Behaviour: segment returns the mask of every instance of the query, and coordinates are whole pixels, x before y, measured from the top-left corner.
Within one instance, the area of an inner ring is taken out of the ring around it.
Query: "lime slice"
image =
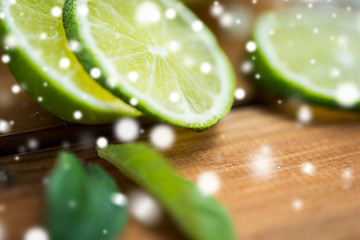
[[[311,8],[293,8],[271,12],[261,16],[257,21],[254,31],[254,38],[258,48],[255,53],[256,78],[258,82],[267,88],[281,95],[298,97],[308,101],[333,107],[360,109],[360,83],[359,79],[360,73],[360,47],[359,43],[360,35],[359,23],[360,19],[358,12],[333,7],[315,6]],[[251,41],[247,47],[251,50],[255,50],[256,46]]]
[[[213,35],[194,14],[180,2],[171,0],[129,0],[123,1],[111,0],[107,1],[95,0],[70,0],[65,2],[64,15],[64,24],[68,39],[80,42],[83,50],[76,53],[78,58],[90,75],[113,93],[144,112],[172,124],[201,131],[206,129],[215,124],[228,113],[232,105],[235,82],[235,76],[229,62],[217,43]]]
[[[69,48],[61,20],[61,14],[64,1],[60,0],[34,1],[24,0],[1,0],[0,7],[1,20],[0,31],[3,41],[3,53],[2,60],[9,65],[11,71],[23,89],[43,107],[63,119],[74,122],[89,124],[105,123],[113,121],[123,115],[138,116],[139,112],[127,105],[105,90],[88,75]],[[79,46],[75,42],[71,42],[72,49]]]

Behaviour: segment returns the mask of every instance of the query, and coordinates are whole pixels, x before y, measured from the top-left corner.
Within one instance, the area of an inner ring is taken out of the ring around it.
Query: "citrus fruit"
[[[62,22],[62,14],[63,0],[30,1],[26,0],[2,0],[0,4],[0,28],[3,50],[2,61],[7,63],[12,73],[23,89],[43,107],[63,119],[69,121],[88,124],[106,123],[111,122],[123,115],[136,116],[140,113],[129,106],[104,89],[89,76],[70,49],[76,49],[80,47],[75,41],[68,44]]]
[[[256,45],[250,43],[248,46],[255,51],[252,55],[256,71],[255,75],[258,82],[265,87],[280,95],[300,98],[314,103],[326,105],[332,107],[341,107],[351,109],[360,109],[360,83],[359,79],[360,73],[360,46],[358,42],[360,38],[359,15],[357,11],[350,11],[337,7],[327,7],[323,5],[310,8],[294,7],[293,8],[273,11],[260,16],[255,26],[253,35]]]
[[[200,131],[208,128],[216,123],[228,113],[233,103],[235,80],[235,75],[227,58],[219,47],[215,38],[205,25],[182,3],[174,0],[131,0],[121,1],[111,0],[107,1],[95,0],[68,0],[65,4],[63,20],[68,40],[80,42],[81,50],[75,53],[79,60],[92,77],[115,95],[147,114],[172,124]]]

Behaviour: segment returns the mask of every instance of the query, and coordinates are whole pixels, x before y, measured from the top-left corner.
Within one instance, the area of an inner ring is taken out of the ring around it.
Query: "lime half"
[[[308,101],[333,107],[360,109],[360,44],[359,12],[349,11],[343,9],[321,5],[310,8],[292,8],[266,13],[259,18],[254,29],[254,38],[258,48],[255,53],[256,79],[261,84],[267,88],[281,95],[297,97]],[[249,45],[252,51],[256,49]]]
[[[2,36],[3,55],[2,60],[9,65],[10,70],[24,90],[42,106],[62,119],[74,122],[90,124],[111,122],[123,115],[138,116],[139,112],[126,104],[108,92],[92,79],[82,67],[69,47],[63,27],[61,14],[64,1],[60,0],[32,1],[26,0],[0,0],[0,32]],[[70,42],[70,46],[74,49],[80,48],[76,42]]]
[[[195,15],[184,5],[180,2],[171,0],[128,0],[124,1],[112,0],[105,1],[97,0],[69,0],[65,2],[64,15],[64,24],[69,41],[78,41],[83,49],[75,54],[93,78],[110,91],[135,107],[152,116],[172,124],[201,131],[206,129],[215,124],[228,113],[232,105],[235,82],[235,75],[228,60],[218,45],[213,35]]]

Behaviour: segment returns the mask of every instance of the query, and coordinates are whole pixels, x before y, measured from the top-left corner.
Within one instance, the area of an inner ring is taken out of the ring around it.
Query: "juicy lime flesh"
[[[87,5],[88,13],[85,20],[90,24],[83,24],[84,17],[79,15],[80,25],[89,25],[88,32],[96,45],[95,53],[103,64],[108,80],[108,88],[124,89],[140,103],[150,103],[158,109],[165,109],[172,114],[177,114],[185,119],[187,115],[202,114],[206,113],[211,115],[222,114],[227,105],[231,105],[232,94],[231,90],[234,80],[227,62],[219,52],[216,42],[213,38],[209,38],[209,33],[203,29],[203,24],[190,14],[191,22],[183,16],[179,16],[183,11],[188,11],[182,4],[171,1],[150,1],[146,0],[118,1],[113,0],[107,1],[94,0],[88,1],[76,1],[79,14],[83,5]],[[91,37],[85,36],[85,41]],[[94,50],[93,45],[88,46]]]
[[[356,86],[360,89],[360,69],[358,66],[360,63],[360,54],[360,30],[355,23],[360,21],[359,14],[336,8],[319,8],[317,9],[297,9],[281,11],[275,14],[268,15],[263,25],[262,32],[266,34],[265,39],[273,46],[276,57],[283,70],[285,68],[302,77],[301,83],[310,87],[314,90],[320,92],[330,90],[336,90],[341,83],[350,83]]]
[[[42,65],[42,70],[47,73],[52,72],[60,79],[59,84],[70,92],[76,88],[80,90],[75,93],[82,95],[76,97],[90,100],[93,99],[101,103],[101,107],[115,112],[123,109],[129,113],[135,113],[137,112],[104,89],[92,79],[88,75],[69,48],[62,22],[61,11],[65,0],[18,0],[10,6],[10,12],[13,17],[16,26],[26,38],[29,46],[31,46],[32,58],[36,59],[37,64]],[[57,14],[55,9],[60,10]]]

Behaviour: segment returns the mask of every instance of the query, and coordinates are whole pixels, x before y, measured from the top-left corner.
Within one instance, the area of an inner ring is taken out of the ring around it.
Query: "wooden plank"
[[[300,125],[294,121],[260,107],[255,106],[235,110],[215,127],[203,133],[198,133],[176,128],[177,136],[176,144],[165,153],[183,176],[195,181],[200,173],[207,171],[216,172],[221,179],[222,185],[217,197],[226,207],[234,218],[236,228],[242,239],[360,239],[360,231],[358,227],[360,223],[360,146],[360,126],[357,122],[343,124],[337,123],[306,125]],[[0,158],[1,168],[7,170],[10,180],[0,186],[0,202],[5,208],[0,217],[8,228],[13,239],[19,239],[27,228],[36,224],[42,224],[44,203],[42,195],[42,179],[53,165],[55,156],[63,147],[52,147],[18,155],[21,161],[14,161],[14,155]],[[70,145],[69,150],[76,153],[82,160],[102,165],[111,173],[118,182],[120,187],[127,193],[136,186],[120,175],[111,165],[96,157],[93,140],[84,140]],[[169,223],[151,230],[132,221],[127,231],[122,239],[176,239],[177,234],[171,234],[177,229]],[[314,175],[308,175],[302,172],[302,164],[307,162],[314,164]],[[295,210],[292,205],[297,198],[304,206],[299,210]],[[252,168],[271,173],[266,176],[257,176]],[[268,159],[264,166],[255,164],[260,158]],[[148,126],[140,141],[148,141]],[[117,142],[109,135],[110,142]]]

